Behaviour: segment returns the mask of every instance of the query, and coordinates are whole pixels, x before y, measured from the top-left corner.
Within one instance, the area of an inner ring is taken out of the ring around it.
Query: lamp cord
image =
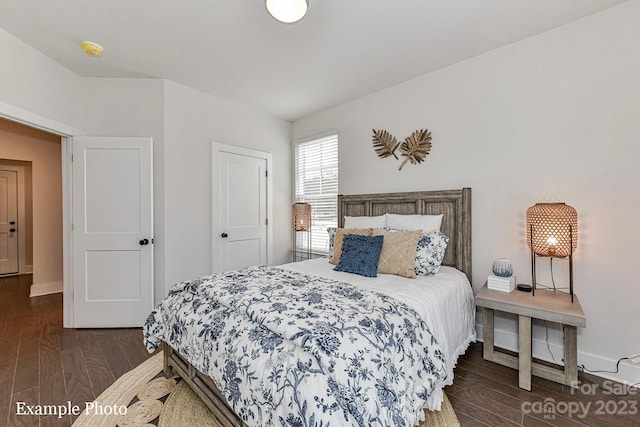
[[[621,357],[616,363],[615,370],[591,370],[586,368],[584,364],[578,366],[578,371],[581,372],[594,374],[595,373],[608,373],[617,374],[619,371],[620,363],[625,360],[629,360],[629,357]],[[551,357],[555,364],[559,364],[556,360],[552,351],[550,347],[549,339],[548,326],[546,321],[544,321],[546,332],[546,342],[547,348]],[[640,382],[636,382],[626,387],[626,392],[618,394],[618,393],[611,392],[612,395],[619,396],[629,396],[633,387],[640,385]],[[582,376],[582,379],[592,384],[597,384],[588,379]]]
[[[622,357],[617,361],[615,371],[603,370],[588,370],[583,364],[577,367],[580,372],[595,373],[612,373],[614,374],[619,372],[619,366],[621,362],[625,360],[629,360],[629,357]],[[619,396],[629,396],[633,387],[640,385],[639,381],[628,386],[627,387],[625,383],[626,388],[626,392],[618,394],[618,393],[611,392],[612,395]],[[597,384],[584,377],[582,379],[592,384]]]
[[[557,365],[559,365],[559,364],[556,360],[552,351],[550,347],[549,338],[549,332],[548,325],[546,320],[544,320],[546,335],[546,343],[548,351],[552,358],[553,362]]]
[[[615,371],[603,370],[590,370],[586,368],[583,364],[578,367],[579,372],[596,373],[610,373],[615,374],[619,372],[619,367],[621,362],[625,360],[629,360],[629,357],[623,357],[618,360],[616,364]],[[550,347],[549,338],[549,334],[548,327],[546,319],[544,322],[545,326],[546,336],[546,343],[548,351],[554,363],[558,364]],[[555,291],[561,288],[556,288],[553,271],[553,258],[550,258],[550,272],[553,289]],[[631,388],[637,385],[640,385],[640,382],[637,382],[628,386],[626,393],[620,394],[612,393],[613,395],[620,396],[629,396]],[[593,384],[594,383],[588,380],[587,381]],[[565,287],[560,289],[566,289]]]
[[[584,371],[590,373],[614,373],[614,374],[619,372],[619,366],[621,362],[625,360],[629,360],[629,357],[622,357],[617,361],[615,371],[603,370],[590,370],[585,367],[584,364],[578,367],[580,371]]]
[[[552,287],[539,283],[536,280],[536,286],[539,287],[546,289],[553,289],[554,292],[559,290],[563,290],[570,289],[567,287],[557,288],[555,282],[553,268],[553,257],[551,257],[550,260],[550,273],[551,277]]]

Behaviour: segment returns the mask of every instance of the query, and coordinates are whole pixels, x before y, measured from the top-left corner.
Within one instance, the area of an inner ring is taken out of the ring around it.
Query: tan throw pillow
[[[378,230],[373,230],[372,235],[375,236],[380,235],[384,236],[383,244],[378,265],[378,273],[385,274],[392,274],[410,278],[415,278],[415,260],[418,242],[423,230],[405,231],[397,231],[393,232]]]
[[[343,228],[337,228],[335,234],[334,240],[333,253],[332,258],[328,261],[332,264],[336,265],[340,259],[342,252],[342,247],[344,235],[348,234],[352,234],[368,236],[372,235],[372,228],[364,228],[360,229],[354,228],[347,229]]]

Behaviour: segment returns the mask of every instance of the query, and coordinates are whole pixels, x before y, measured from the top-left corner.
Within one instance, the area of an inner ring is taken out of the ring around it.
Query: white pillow
[[[422,230],[424,234],[434,231],[439,231],[442,223],[443,214],[437,215],[409,215],[387,214],[387,219],[386,226],[390,228],[401,230]]]
[[[386,214],[378,216],[345,216],[344,228],[382,228],[386,226]]]

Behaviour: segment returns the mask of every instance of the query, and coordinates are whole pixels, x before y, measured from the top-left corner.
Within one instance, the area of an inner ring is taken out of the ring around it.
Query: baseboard
[[[533,337],[532,350],[533,357],[546,361],[563,365],[562,359],[564,352],[563,345],[549,341],[549,349],[545,337]],[[618,373],[593,373],[593,375],[606,379],[623,383],[640,389],[640,365],[634,365],[627,361],[620,362]],[[593,370],[604,370],[611,371],[615,370],[617,360],[615,360],[584,352],[578,351],[578,366],[584,365],[588,369]],[[516,352],[518,351],[518,337],[517,333],[498,329],[494,329],[494,346],[500,348]],[[483,342],[483,324],[476,324],[477,340]],[[555,359],[555,363],[549,351],[550,349]]]
[[[30,297],[34,297],[56,293],[60,293],[63,292],[63,282],[48,282],[50,283],[32,284],[30,290]]]
[[[33,265],[25,265],[25,273],[23,274],[32,274],[33,272]]]

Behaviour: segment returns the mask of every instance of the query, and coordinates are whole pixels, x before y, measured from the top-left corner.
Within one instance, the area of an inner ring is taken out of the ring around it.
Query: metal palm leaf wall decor
[[[405,158],[401,164],[399,170],[409,161],[413,164],[421,163],[429,153],[432,146],[431,141],[431,132],[426,129],[416,130],[401,143],[386,130],[377,130],[373,129],[373,144],[376,152],[381,159],[392,155],[397,159],[395,152],[398,146],[401,153]]]
[[[430,151],[432,145],[431,142],[431,133],[426,129],[422,130],[416,130],[408,137],[404,141],[400,146],[400,150],[405,159],[399,168],[400,171],[407,161],[409,161],[413,164],[417,164],[423,161]]]
[[[398,160],[397,154],[396,156],[395,151],[401,143],[386,130],[377,130],[373,129],[373,142],[374,148],[376,152],[380,158],[384,158],[392,155]]]

